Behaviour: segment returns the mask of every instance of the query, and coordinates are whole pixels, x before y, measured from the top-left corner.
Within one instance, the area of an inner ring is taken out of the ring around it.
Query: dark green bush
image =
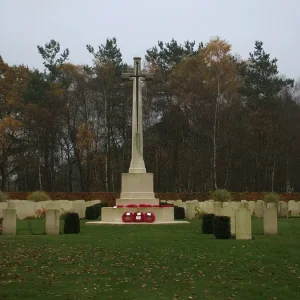
[[[213,232],[214,234],[217,239],[230,239],[231,237],[231,236],[230,217],[226,216],[215,216],[213,224]]]
[[[215,216],[214,214],[204,214],[202,217],[202,232],[205,234],[213,234],[213,224]]]
[[[211,195],[212,199],[217,202],[227,202],[231,201],[231,196],[230,192],[225,189],[218,189],[214,191]]]
[[[100,203],[98,203],[94,205],[93,206],[95,210],[96,215],[96,219],[98,219],[101,215],[101,210],[102,204]]]
[[[78,213],[68,213],[65,218],[64,227],[64,233],[67,234],[75,234],[80,232],[80,221]]]
[[[97,213],[98,213],[97,209],[95,205],[87,207],[86,206],[85,215],[85,219],[90,220],[96,220],[99,216],[97,218]]]
[[[51,199],[50,195],[45,192],[41,191],[36,191],[31,193],[27,196],[27,200],[29,200],[37,202],[51,200]]]
[[[182,207],[174,206],[174,219],[185,219],[185,211],[184,207]]]

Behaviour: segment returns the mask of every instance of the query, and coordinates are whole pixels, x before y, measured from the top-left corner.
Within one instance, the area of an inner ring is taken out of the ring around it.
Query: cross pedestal
[[[155,198],[155,195],[153,189],[153,173],[122,173],[122,185],[120,198],[116,200],[116,205],[122,205],[135,204],[137,205],[142,204],[159,205],[159,199]]]

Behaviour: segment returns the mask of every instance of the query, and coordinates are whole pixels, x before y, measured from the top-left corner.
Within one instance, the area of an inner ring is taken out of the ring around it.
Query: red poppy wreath
[[[134,221],[134,215],[130,212],[124,212],[122,216],[122,221],[125,223],[129,223]]]
[[[144,220],[144,214],[140,212],[135,212],[133,216],[134,220],[134,222],[139,223],[143,222]]]
[[[149,223],[153,223],[155,220],[155,215],[151,212],[148,212],[144,213],[144,222]]]

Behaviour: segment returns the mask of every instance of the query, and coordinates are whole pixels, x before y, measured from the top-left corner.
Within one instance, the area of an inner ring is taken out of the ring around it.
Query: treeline
[[[154,80],[143,87],[144,155],[147,171],[155,173],[155,192],[208,192],[218,188],[225,188],[234,191],[255,191],[300,192],[300,84],[292,80],[278,76],[277,61],[264,51],[262,42],[257,41],[248,59],[244,60],[232,54],[230,44],[219,38],[213,38],[205,45],[187,41],[182,45],[173,40],[168,43],[158,42],[158,45],[146,51],[144,71],[154,73]],[[52,40],[44,46],[38,46],[38,50],[44,62],[45,70],[30,69],[24,66],[8,66],[0,55],[0,165],[1,189],[5,191],[28,191],[37,190],[69,192],[120,191],[121,172],[128,172],[131,154],[131,129],[132,83],[121,81],[121,73],[130,71],[133,67],[123,62],[122,55],[115,38],[109,39],[95,50],[90,44],[86,46],[93,59],[93,66],[74,65],[68,62],[69,49],[61,50],[58,41]]]

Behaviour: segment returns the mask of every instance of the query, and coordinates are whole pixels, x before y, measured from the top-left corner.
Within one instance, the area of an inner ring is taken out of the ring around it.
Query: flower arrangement
[[[195,209],[195,217],[199,218],[200,220],[202,218],[205,213],[203,210],[204,209],[202,209],[198,206],[196,206]]]
[[[130,213],[132,212],[124,212],[122,216],[122,221],[125,223],[129,223],[133,222],[138,223],[144,222],[149,223],[153,223],[155,220],[155,215],[151,212],[144,213],[144,214],[140,212]]]
[[[129,223],[134,221],[134,215],[130,212],[124,212],[122,216],[122,221],[125,223]]]
[[[36,213],[36,218],[42,219],[40,218],[45,218],[46,214],[46,210],[43,206],[42,208],[37,210]]]
[[[155,220],[155,216],[152,212],[148,212],[144,214],[144,222],[149,223],[153,223]]]
[[[133,214],[133,218],[134,222],[139,223],[143,222],[144,220],[144,214],[140,212],[136,212]]]
[[[173,207],[173,205],[167,204],[156,205],[146,204],[138,204],[140,205],[134,204],[130,204],[126,205],[117,205],[112,207],[117,208],[122,208],[126,207],[129,208],[141,208],[158,207],[164,207],[162,208],[169,207]]]

